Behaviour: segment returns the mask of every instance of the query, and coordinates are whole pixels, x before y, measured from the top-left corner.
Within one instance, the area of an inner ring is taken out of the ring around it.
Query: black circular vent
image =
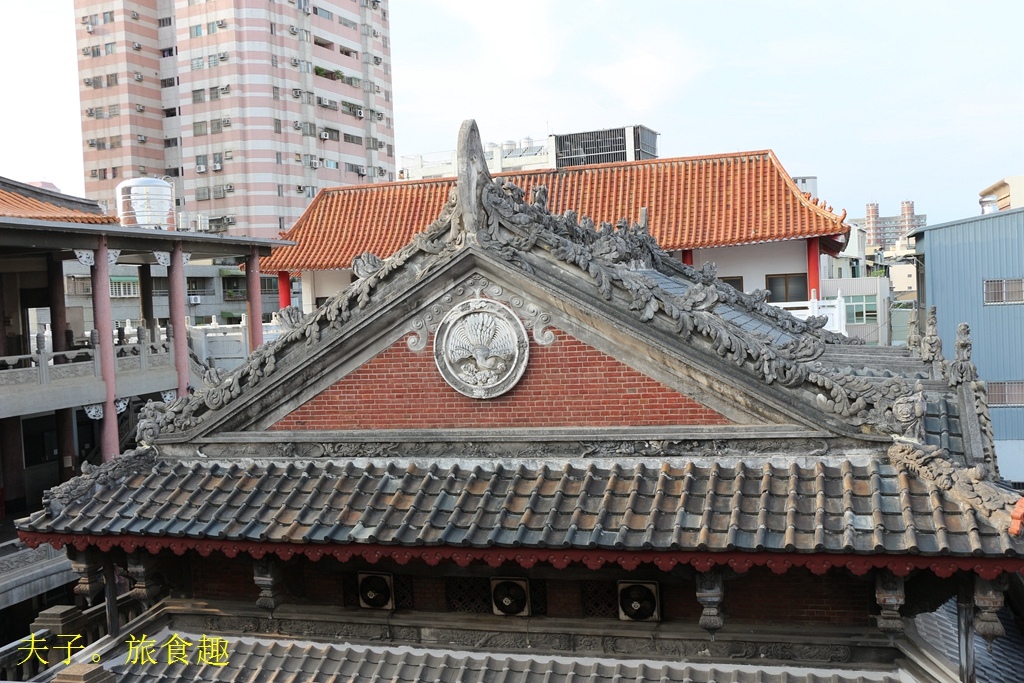
[[[520,583],[506,579],[495,584],[492,591],[492,601],[495,609],[499,612],[506,615],[518,615],[526,609],[528,598],[526,591]]]
[[[633,584],[621,587],[619,595],[619,603],[622,613],[630,619],[635,620],[643,620],[651,618],[657,612],[657,597],[650,587],[642,584]]]
[[[375,608],[381,608],[387,606],[391,599],[392,592],[388,581],[384,576],[374,575],[363,576],[359,584],[359,590],[360,598],[365,605]]]

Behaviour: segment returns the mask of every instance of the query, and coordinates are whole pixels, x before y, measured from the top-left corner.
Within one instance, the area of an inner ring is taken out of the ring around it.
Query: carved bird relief
[[[505,371],[516,354],[516,339],[514,333],[506,323],[493,314],[482,312],[465,316],[452,328],[448,341],[448,357],[451,364],[460,370],[463,378],[473,384],[487,383],[497,379],[496,375]]]

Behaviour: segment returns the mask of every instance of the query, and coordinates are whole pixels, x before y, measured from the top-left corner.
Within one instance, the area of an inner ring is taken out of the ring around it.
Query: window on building
[[[210,68],[213,68],[219,65],[220,60],[218,54],[211,54],[208,58],[208,63]]]
[[[356,173],[361,175],[365,174],[365,167],[360,165],[346,162],[345,165],[345,173]]]
[[[275,100],[280,100],[280,87],[276,86],[272,86],[272,98]]]
[[[110,137],[110,148],[113,149],[120,148],[122,145],[122,135],[116,135]]]
[[[282,197],[284,196],[284,185],[282,184],[278,184],[277,187],[277,196]]]
[[[172,177],[180,177],[180,172],[179,168],[165,168],[164,171],[164,175]],[[181,202],[180,198],[178,201]]]
[[[170,47],[161,49],[161,57],[171,57],[175,56],[176,52],[176,47]]]
[[[107,112],[109,117],[119,116],[120,112],[120,104],[112,104],[108,106]]]
[[[987,383],[988,389],[988,404],[993,407],[998,406],[1015,406],[1024,405],[1024,381],[991,381]]]
[[[225,197],[225,190],[224,185],[214,185],[213,190],[213,199],[221,199]]]
[[[743,276],[735,276],[733,277],[721,277],[720,279],[723,283],[728,284],[733,287],[739,291],[743,291]]]
[[[106,83],[108,87],[116,86],[118,83],[118,73],[106,74]]]
[[[125,278],[111,278],[110,285],[110,294],[111,298],[139,298],[139,283],[137,279]]]
[[[116,42],[109,42],[104,44],[104,54],[108,55],[115,54],[116,50]]]
[[[189,31],[189,37],[192,38],[202,37],[202,24],[190,26]]]
[[[87,47],[88,53],[91,57],[98,57],[102,54],[100,46],[92,46],[88,48]]]
[[[210,121],[210,130],[211,134],[217,134],[222,132],[222,118],[215,118]]]
[[[102,169],[98,169],[98,175],[97,177],[102,180],[105,180],[107,177],[107,169],[105,168],[100,168]]]
[[[298,38],[300,42],[311,42],[312,39],[312,35],[310,31],[306,29],[299,29],[298,34]]]
[[[350,29],[354,30],[358,30],[359,26],[357,22],[351,20],[344,17],[339,16],[339,23],[343,26]]]
[[[111,167],[111,178],[115,178],[114,179],[118,178],[119,174],[119,167]]]
[[[358,52],[350,48],[344,47],[346,46],[342,46],[338,49],[341,55],[353,58],[358,58]]]
[[[223,295],[225,301],[244,301],[247,297],[247,287],[246,278],[242,276],[224,276],[222,280]]]
[[[213,34],[217,32],[218,27],[217,22],[208,22],[206,26],[207,32],[209,34]]]
[[[207,135],[207,121],[197,121],[193,123],[193,136],[200,136]]]
[[[307,104],[314,104],[316,101],[316,97],[314,92],[308,91],[302,91],[300,99],[302,103]]]
[[[114,23],[114,11],[107,11],[102,13],[102,20],[104,24],[110,23]]]
[[[275,160],[276,164],[281,164],[283,163],[282,152],[279,151],[275,153]]]
[[[276,24],[272,21],[271,21],[269,26],[271,35],[276,35]]]
[[[192,70],[200,70],[204,68],[204,60],[201,56],[197,58],[192,58],[190,64]]]
[[[846,318],[847,324],[878,324],[878,307],[876,295],[846,295],[844,298],[846,310]]]
[[[200,103],[205,101],[205,97],[206,91],[203,89],[199,89],[195,90],[192,90],[192,103]]]
[[[208,166],[208,155],[204,154],[200,154],[196,156],[196,166]]]
[[[278,277],[272,277],[262,276],[260,280],[261,293],[265,295],[274,294],[278,293]]]
[[[312,14],[323,17],[328,20],[333,20],[333,13],[328,10],[318,7],[314,5],[312,9]]]
[[[336,141],[340,140],[340,131],[333,129],[327,128],[323,128],[322,132],[328,134],[326,139]]]
[[[328,159],[324,159],[323,164],[325,168],[335,169],[339,169],[339,162],[336,160]]]
[[[1001,304],[1024,303],[1024,279],[1018,278],[1013,279],[993,279],[984,281],[984,305]]]
[[[344,142],[359,145],[361,146],[363,143],[363,137],[347,133],[343,135]]]
[[[176,85],[176,78],[165,78],[160,81],[160,88],[175,87]]]
[[[311,136],[315,137],[317,134],[317,127],[315,122],[302,122],[301,124],[302,136]]]
[[[196,201],[205,201],[210,200],[210,187],[196,187]]]
[[[164,138],[164,147],[167,148],[177,147],[179,143],[178,138],[175,137],[171,138]]]
[[[178,115],[177,108],[173,107],[171,108],[164,109],[164,117],[167,118],[174,117]]]
[[[803,273],[791,274],[766,275],[766,288],[770,293],[769,301],[773,303],[795,301],[804,301],[808,300],[807,276]]]
[[[223,152],[214,152],[212,155],[212,160],[215,165],[223,164],[224,156]]]
[[[158,27],[166,27],[172,25],[172,17],[163,17],[158,19]]]
[[[277,133],[281,133],[282,131],[282,121],[279,119],[274,119],[274,132]]]
[[[277,67],[278,65],[278,57],[275,55],[271,55],[271,66],[273,67]]]

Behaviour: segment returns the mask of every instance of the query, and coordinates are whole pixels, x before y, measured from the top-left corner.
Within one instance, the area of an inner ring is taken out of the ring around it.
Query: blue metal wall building
[[[957,324],[965,321],[970,325],[973,341],[973,358],[981,377],[987,382],[1024,382],[1024,300],[1001,303],[986,303],[985,281],[1024,279],[1024,208],[976,216],[917,229],[914,234],[919,262],[919,298],[922,309],[922,323],[928,306],[937,305],[939,332],[947,358],[953,357]],[[1005,478],[1024,483],[1024,402],[1011,405],[990,405],[1001,472]]]

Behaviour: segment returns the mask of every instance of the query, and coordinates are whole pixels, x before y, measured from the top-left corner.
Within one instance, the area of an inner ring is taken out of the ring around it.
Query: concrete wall
[[[766,289],[765,275],[773,274],[807,273],[806,241],[802,240],[791,240],[787,241],[740,246],[693,250],[693,266],[700,268],[705,262],[713,262],[717,264],[717,273],[719,277],[743,277],[743,290],[749,293],[756,289]]]

